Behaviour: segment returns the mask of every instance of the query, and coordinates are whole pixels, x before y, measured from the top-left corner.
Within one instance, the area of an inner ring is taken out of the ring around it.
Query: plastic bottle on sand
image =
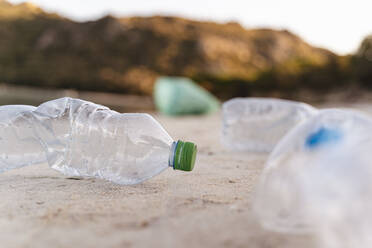
[[[220,104],[217,98],[213,96],[213,95],[190,79],[182,77],[160,77],[155,81],[154,92],[154,99],[155,105],[158,111],[169,116],[192,115],[199,115],[213,113],[220,109]]]
[[[268,98],[235,98],[224,103],[222,109],[223,119],[222,138],[222,142],[227,149],[235,151],[270,152],[281,138],[291,129],[296,125],[314,115],[318,110],[304,103],[292,101]]]
[[[253,209],[262,225],[271,230],[294,233],[303,232],[317,233],[316,237],[321,240],[321,247],[331,248],[336,247],[372,247],[372,240],[370,234],[372,227],[372,215],[369,211],[372,207],[372,163],[370,158],[372,149],[372,118],[356,111],[337,109],[328,109],[320,110],[318,114],[297,126],[286,135],[278,144],[269,157],[257,186]]]
[[[156,175],[169,167],[179,170],[189,171],[193,170],[196,153],[196,147],[192,142],[174,141],[156,120],[148,114],[121,114],[106,107],[82,100],[69,98],[61,98],[44,103],[37,107],[21,105],[0,106],[0,172],[29,165],[46,162],[53,168],[69,176],[95,177],[105,179],[120,184],[134,184],[139,183]]]

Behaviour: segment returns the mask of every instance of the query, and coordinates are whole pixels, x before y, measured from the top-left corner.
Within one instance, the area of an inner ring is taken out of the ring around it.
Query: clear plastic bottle
[[[147,114],[121,114],[106,107],[82,100],[69,98],[61,98],[44,103],[37,107],[17,105],[0,106],[0,172],[29,165],[46,162],[53,168],[69,176],[95,177],[105,179],[120,184],[137,184],[158,174],[169,167],[190,172],[194,165],[196,153],[196,147],[193,143],[180,141],[175,142],[154,118]]]
[[[369,235],[372,228],[372,215],[370,211],[372,204],[372,163],[370,158],[372,149],[372,119],[365,115],[356,111],[336,109],[320,110],[318,114],[291,130],[278,144],[269,157],[257,186],[253,209],[261,223],[267,228],[273,230],[292,233],[305,232],[315,233],[317,238],[321,241],[321,247],[372,247],[372,240]]]
[[[270,152],[281,138],[291,129],[300,122],[306,120],[318,111],[309,105],[303,103],[292,101],[269,98],[235,98],[224,103],[222,109],[223,117],[222,142],[227,149],[235,151]]]

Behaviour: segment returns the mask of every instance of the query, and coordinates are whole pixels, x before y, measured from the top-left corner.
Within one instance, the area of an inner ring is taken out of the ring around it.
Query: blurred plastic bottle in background
[[[222,109],[223,118],[222,137],[222,142],[227,149],[237,151],[270,152],[281,138],[291,129],[296,125],[314,115],[318,110],[304,103],[292,101],[268,98],[235,98],[224,103]]]
[[[69,98],[62,98],[41,104],[39,107],[10,105],[0,107],[0,172],[29,165],[46,162],[53,168],[69,176],[81,176],[102,178],[120,184],[133,184],[141,182],[158,174],[169,167],[180,170],[191,171],[194,165],[196,153],[196,146],[191,142],[174,141],[155,119],[147,114],[121,114],[106,107],[82,100]]]
[[[283,232],[296,233],[313,233],[319,242],[319,247],[332,248],[372,247],[371,233],[372,229],[372,164],[371,156],[372,146],[372,119],[365,115],[351,110],[328,109],[321,111],[307,121],[297,126],[286,135],[272,152],[265,166],[258,184],[255,196],[253,209],[262,225],[269,229]]]
[[[156,81],[154,89],[154,98],[156,107],[158,111],[164,114],[173,116],[180,115],[205,114],[212,113],[218,110],[220,106],[219,100],[207,91],[196,84],[191,79],[180,77],[159,77]]]

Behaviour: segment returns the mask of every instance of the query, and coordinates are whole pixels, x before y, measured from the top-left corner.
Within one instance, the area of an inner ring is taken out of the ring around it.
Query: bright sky
[[[140,15],[145,16],[157,14],[182,16],[190,18],[222,22],[229,21],[236,21],[248,28],[258,27],[285,28],[299,35],[313,45],[330,49],[341,54],[350,53],[356,50],[363,38],[372,32],[372,0],[28,0],[48,11],[57,12],[78,21],[96,19],[109,13],[118,16],[127,16]],[[25,2],[22,0],[8,0],[13,3]]]

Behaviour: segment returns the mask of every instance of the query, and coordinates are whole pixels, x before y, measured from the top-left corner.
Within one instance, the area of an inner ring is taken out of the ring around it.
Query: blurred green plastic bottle
[[[167,115],[181,115],[204,114],[212,113],[218,110],[220,106],[220,102],[211,94],[207,91],[196,84],[190,79],[182,77],[160,77],[155,81],[154,94],[155,105],[158,111]]]

